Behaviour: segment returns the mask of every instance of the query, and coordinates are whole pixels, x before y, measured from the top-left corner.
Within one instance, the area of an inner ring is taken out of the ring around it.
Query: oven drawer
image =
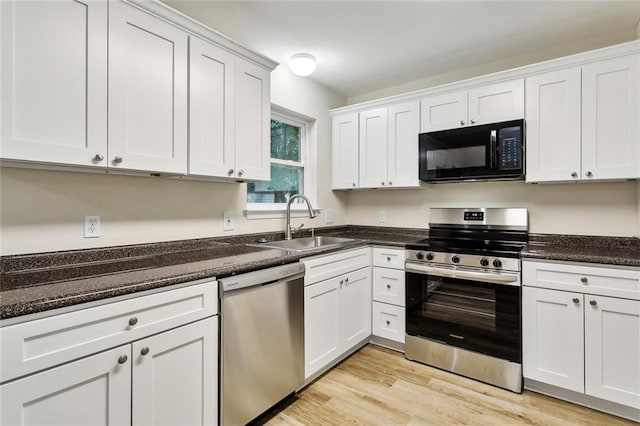
[[[559,290],[625,298],[640,300],[640,268],[621,268],[591,264],[580,264],[560,262],[534,262],[524,260],[523,265],[523,286],[538,287]]]
[[[373,300],[380,302],[387,303],[403,307],[405,306],[405,274],[404,270],[375,267],[373,269]]]
[[[374,301],[372,307],[372,335],[392,340],[397,342],[404,343],[405,341],[405,309],[402,307]]]
[[[373,266],[376,266],[388,268],[400,269],[404,270],[405,253],[404,249],[390,248],[374,247],[372,252],[373,260]]]

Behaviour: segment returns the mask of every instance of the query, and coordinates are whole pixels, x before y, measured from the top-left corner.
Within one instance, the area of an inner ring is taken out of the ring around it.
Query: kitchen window
[[[309,122],[303,118],[280,110],[272,106],[271,128],[271,158],[270,162],[271,174],[271,180],[267,182],[247,183],[247,217],[251,218],[252,213],[257,213],[261,217],[266,217],[271,214],[279,216],[285,211],[287,202],[290,196],[300,193],[308,196],[314,202],[311,180],[310,166],[307,161],[310,157],[309,152],[308,134]],[[292,206],[292,210],[307,210],[302,200],[296,200]]]

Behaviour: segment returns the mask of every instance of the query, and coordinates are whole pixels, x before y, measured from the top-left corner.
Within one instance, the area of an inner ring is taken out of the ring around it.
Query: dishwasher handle
[[[279,281],[296,279],[304,276],[305,268],[303,263],[299,262],[260,270],[240,275],[223,278],[218,280],[220,287],[222,293],[233,291],[249,287],[262,285]]]

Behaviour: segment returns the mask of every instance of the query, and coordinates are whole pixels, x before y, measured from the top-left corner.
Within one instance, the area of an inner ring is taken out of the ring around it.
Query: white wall
[[[246,184],[182,181],[167,179],[8,168],[0,169],[0,255],[108,246],[279,230],[284,230],[284,219],[245,220],[243,213],[246,201]],[[311,80],[293,76],[284,65],[272,72],[272,103],[315,119],[311,131],[317,137],[318,183],[318,208],[335,210],[335,225],[346,224],[346,194],[330,192],[330,162],[331,126],[328,109],[343,105],[346,100]],[[88,239],[83,238],[83,216],[90,214],[100,215],[102,219],[102,237]],[[236,230],[224,232],[222,228],[222,214],[229,209],[236,212]],[[323,214],[315,219],[294,219],[294,224],[305,223],[307,227],[323,225]]]

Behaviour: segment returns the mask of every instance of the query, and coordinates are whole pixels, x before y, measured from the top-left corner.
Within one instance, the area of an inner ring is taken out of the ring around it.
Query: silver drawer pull
[[[580,301],[579,298],[574,298],[572,299],[573,303],[578,304],[579,304]]]
[[[118,359],[118,363],[121,364],[125,364],[127,362],[128,358],[128,356],[126,355],[121,355]]]
[[[588,282],[588,278],[586,277],[581,277],[580,281],[585,284]]]
[[[150,350],[149,351],[149,347],[143,347],[140,352],[142,356],[144,356],[148,354]]]
[[[387,289],[391,289],[391,285],[389,284],[387,284],[386,287]]]
[[[390,325],[391,324],[389,320],[386,320],[386,325]]]
[[[131,326],[135,326],[138,322],[138,321],[137,317],[131,317],[128,322],[129,325]]]
[[[596,300],[592,300],[589,302],[591,306],[596,306],[597,304]]]

